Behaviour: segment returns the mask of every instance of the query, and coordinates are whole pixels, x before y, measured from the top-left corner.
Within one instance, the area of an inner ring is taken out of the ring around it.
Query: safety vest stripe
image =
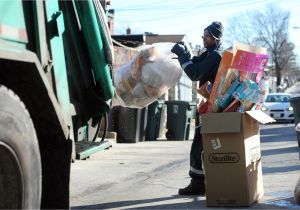
[[[185,62],[182,66],[183,71],[188,65],[193,64],[193,62],[192,61],[189,61]]]
[[[190,171],[196,174],[204,174],[203,170],[199,170],[192,167],[190,167]]]

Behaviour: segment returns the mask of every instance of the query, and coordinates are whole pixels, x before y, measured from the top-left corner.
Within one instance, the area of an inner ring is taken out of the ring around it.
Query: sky
[[[185,34],[188,40],[193,46],[198,45],[202,45],[202,41],[201,37],[203,33],[203,29],[214,21],[222,21],[225,31],[226,29],[228,19],[234,16],[242,15],[247,11],[264,9],[267,3],[273,2],[279,5],[282,9],[290,11],[290,39],[296,46],[296,53],[300,56],[300,0],[111,0],[111,5],[108,7],[115,10],[114,34],[126,34],[126,28],[131,28],[132,34],[141,34],[145,32],[150,32],[156,34]]]

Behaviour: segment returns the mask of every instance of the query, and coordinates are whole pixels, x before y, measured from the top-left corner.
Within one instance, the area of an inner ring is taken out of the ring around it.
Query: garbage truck
[[[89,156],[88,152],[81,156],[79,152],[99,149],[107,147],[103,138],[98,138],[98,133],[101,122],[105,122],[105,117],[110,108],[110,100],[115,93],[111,76],[113,57],[113,47],[107,24],[106,13],[100,0],[70,0],[66,1],[52,0],[0,0],[0,7],[0,208],[29,209],[49,208],[53,209],[64,208],[69,208],[69,190],[71,162],[78,156],[83,158]]]

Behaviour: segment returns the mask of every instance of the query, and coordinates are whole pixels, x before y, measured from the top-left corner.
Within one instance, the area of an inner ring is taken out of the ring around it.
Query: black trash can
[[[166,101],[167,107],[167,122],[166,129],[167,127],[166,138],[169,140],[187,140],[189,139],[190,127],[191,119],[194,117],[196,104],[195,102],[181,101]]]
[[[293,108],[294,116],[294,122],[296,126],[300,121],[300,97],[294,97],[290,99],[290,103]],[[296,131],[298,143],[299,148],[300,146],[300,132],[298,131]]]
[[[118,116],[116,129],[117,135],[117,143],[136,143],[140,141],[144,141],[145,137],[145,132],[147,120],[147,108],[140,109],[134,108],[122,107],[118,112]]]
[[[145,139],[146,141],[157,140],[157,138],[159,138],[162,132],[163,128],[163,113],[165,105],[163,100],[157,100],[148,106],[148,111],[147,124],[145,134]]]
[[[108,122],[107,131],[112,132],[117,132],[118,121],[118,117],[121,109],[122,109],[122,106],[115,106],[111,108],[108,114]]]

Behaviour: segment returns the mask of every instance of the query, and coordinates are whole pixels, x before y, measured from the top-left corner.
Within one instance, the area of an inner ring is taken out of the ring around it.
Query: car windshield
[[[266,102],[289,102],[290,100],[290,96],[288,95],[268,95],[265,101]]]

